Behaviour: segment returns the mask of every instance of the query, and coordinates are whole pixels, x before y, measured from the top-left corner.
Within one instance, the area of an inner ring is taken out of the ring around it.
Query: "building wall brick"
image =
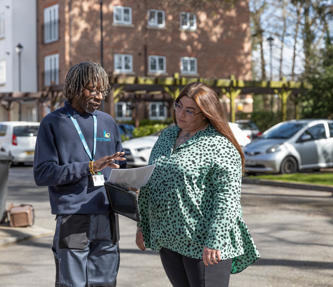
[[[133,74],[140,76],[148,75],[148,55],[158,55],[166,57],[166,71],[169,76],[180,72],[180,57],[196,57],[198,65],[198,76],[209,78],[226,78],[234,74],[236,78],[251,79],[251,51],[248,0],[237,1],[234,7],[230,7],[218,1],[171,0],[167,1],[155,0],[140,1],[134,0],[103,0],[104,67],[109,72],[113,71],[115,53],[126,54],[133,54]],[[88,60],[100,62],[100,33],[99,2],[94,0],[73,0],[69,1],[61,0],[38,0],[38,49],[39,89],[43,88],[44,57],[54,53],[60,53],[60,84],[64,83],[64,78],[69,67],[74,64]],[[43,44],[43,14],[44,8],[59,3],[60,32],[58,41],[48,44]],[[114,25],[113,20],[113,6],[119,6],[132,7],[132,25],[128,26]],[[159,29],[147,27],[148,9],[165,10],[166,28]],[[180,12],[191,12],[197,15],[197,31],[180,31]]]

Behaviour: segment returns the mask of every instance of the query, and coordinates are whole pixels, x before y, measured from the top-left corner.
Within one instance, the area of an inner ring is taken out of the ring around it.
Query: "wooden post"
[[[226,94],[227,96],[230,100],[230,120],[231,122],[235,122],[236,118],[236,111],[235,104],[235,100],[239,95],[241,91],[241,89],[234,88],[238,86],[237,85],[236,81],[235,76],[231,76],[230,88],[228,89],[227,90]]]
[[[290,90],[286,90],[282,89],[279,93],[279,96],[281,100],[281,107],[282,117],[282,121],[286,121],[287,119],[287,102],[289,95],[290,97],[291,92]]]
[[[240,89],[236,89],[230,88],[227,92],[226,94],[229,99],[230,99],[230,104],[229,102],[230,108],[230,120],[231,122],[235,122],[236,118],[236,111],[235,104],[235,100],[239,95],[241,91]]]
[[[115,105],[119,100],[120,93],[122,92],[123,88],[123,86],[118,86],[120,87],[113,88],[111,89],[107,99],[107,101],[105,101],[105,104],[106,112],[110,114],[114,119],[116,118],[115,109],[114,110]]]
[[[301,110],[300,112],[300,103],[299,98],[300,100],[300,94],[295,94],[295,103],[294,101],[295,107],[295,119],[298,120],[299,120],[301,115],[300,114]]]

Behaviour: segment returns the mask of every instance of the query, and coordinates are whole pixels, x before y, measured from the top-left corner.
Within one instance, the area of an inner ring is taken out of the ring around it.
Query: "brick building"
[[[166,1],[156,0],[97,0],[39,0],[37,11],[38,15],[37,26],[38,44],[38,86],[40,91],[51,85],[62,85],[66,74],[70,66],[76,63],[89,60],[101,62],[107,71],[114,74],[119,74],[143,76],[172,76],[175,72],[183,76],[213,78],[227,78],[234,74],[236,78],[245,79],[251,79],[251,49],[248,0],[238,1],[232,6],[221,1],[170,0]],[[142,107],[135,106],[141,111],[140,118],[146,117],[160,119],[169,116],[169,110],[162,97],[157,95],[154,101],[147,103],[141,103]],[[116,104],[115,115],[118,120],[126,120],[131,118],[132,110],[129,95],[124,95],[121,101]],[[247,101],[241,100],[246,105]]]

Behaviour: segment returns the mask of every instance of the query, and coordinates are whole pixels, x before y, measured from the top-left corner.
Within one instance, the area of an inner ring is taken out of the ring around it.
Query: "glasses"
[[[107,91],[108,90],[101,90],[88,87],[83,88],[88,91],[89,91],[90,94],[94,96],[101,95],[102,95],[103,98],[105,98]]]
[[[203,113],[200,111],[196,112],[193,110],[189,108],[185,108],[185,109],[183,107],[179,102],[174,102],[174,108],[177,113],[180,113],[183,109],[185,110],[184,111],[186,116],[193,117],[198,114]]]

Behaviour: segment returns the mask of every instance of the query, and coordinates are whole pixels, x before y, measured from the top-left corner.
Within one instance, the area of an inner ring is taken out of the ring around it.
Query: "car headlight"
[[[139,152],[146,150],[148,150],[152,148],[150,147],[144,147],[140,148],[137,148],[136,151]]]
[[[281,145],[279,144],[277,144],[271,147],[266,150],[266,153],[274,153],[280,151],[281,151]]]

